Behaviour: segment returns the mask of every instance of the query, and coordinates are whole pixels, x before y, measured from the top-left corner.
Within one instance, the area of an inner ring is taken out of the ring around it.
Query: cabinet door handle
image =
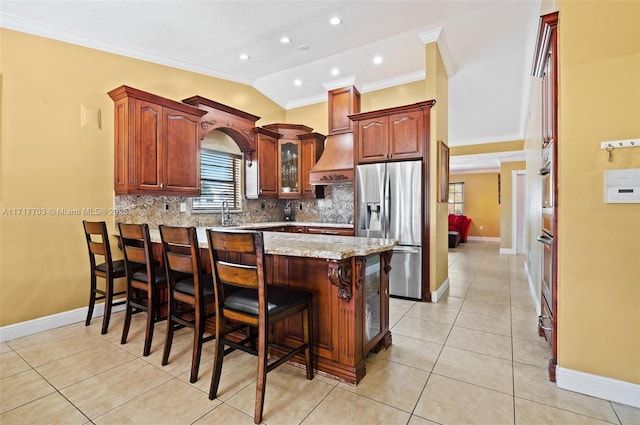
[[[538,326],[543,330],[552,332],[553,330],[553,328],[544,326],[543,323],[543,319],[549,319],[548,317],[544,316],[539,316],[538,319]]]
[[[163,189],[163,183],[160,184],[160,189]]]
[[[542,235],[537,238],[537,241],[545,245],[547,245],[549,246],[553,244],[553,239],[545,235]]]

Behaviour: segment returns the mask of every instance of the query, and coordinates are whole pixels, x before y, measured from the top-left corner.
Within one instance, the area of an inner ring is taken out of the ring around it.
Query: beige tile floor
[[[450,251],[450,291],[445,299],[436,304],[391,299],[392,346],[388,350],[368,356],[366,377],[356,388],[319,375],[307,382],[301,369],[286,364],[268,375],[264,422],[270,425],[299,424],[518,424],[640,424],[640,410],[599,399],[559,389],[547,380],[546,364],[549,350],[546,343],[537,335],[536,316],[524,273],[523,256],[500,255],[498,243],[470,241]],[[119,345],[123,314],[115,313],[108,335],[100,336],[100,319],[95,319],[89,328],[80,323],[0,344],[0,424],[251,424],[255,389],[255,357],[242,353],[232,353],[225,361],[218,399],[210,402],[207,395],[212,367],[213,346],[206,343],[198,383],[189,385],[191,330],[178,331],[168,366],[159,366],[165,326],[159,323],[150,356],[142,358],[143,315],[135,317],[128,344]]]

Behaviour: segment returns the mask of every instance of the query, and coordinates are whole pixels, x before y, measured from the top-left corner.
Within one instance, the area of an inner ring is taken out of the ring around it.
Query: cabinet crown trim
[[[208,112],[193,106],[166,98],[150,93],[124,85],[112,90],[108,94],[114,102],[127,97],[131,97],[149,102],[190,114],[201,117],[205,115]]]
[[[436,103],[436,99],[424,101],[413,104],[408,105],[377,110],[373,111],[354,114],[347,116],[353,121],[359,121],[393,114],[398,113],[406,112],[414,110],[428,110]]]

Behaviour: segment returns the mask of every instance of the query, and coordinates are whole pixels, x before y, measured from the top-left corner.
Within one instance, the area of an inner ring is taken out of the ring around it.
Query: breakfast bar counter
[[[389,274],[392,251],[397,242],[393,240],[345,236],[276,232],[266,231],[260,226],[263,231],[266,257],[266,271],[271,284],[310,291],[314,294],[313,311],[314,365],[318,372],[355,385],[366,375],[365,359],[369,352],[390,346],[392,337],[389,328]],[[276,324],[273,329],[273,336],[278,342],[293,346],[302,340],[301,316]],[[198,239],[203,256],[203,264],[208,263],[208,248],[205,228],[197,228]],[[159,244],[160,236],[157,228],[150,231],[152,241]],[[304,363],[302,358],[293,361]]]

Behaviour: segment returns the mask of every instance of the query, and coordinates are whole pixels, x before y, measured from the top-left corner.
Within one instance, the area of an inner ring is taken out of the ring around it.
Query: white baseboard
[[[467,239],[468,240],[485,241],[496,242],[500,242],[500,237],[490,237],[472,236],[468,236]]]
[[[499,253],[502,254],[515,255],[516,253],[515,249],[513,248],[500,248]]]
[[[614,379],[590,374],[569,369],[563,368],[558,365],[556,368],[556,384],[560,388],[619,403],[631,406],[636,408],[640,408],[640,385]]]
[[[0,342],[4,342],[41,332],[76,323],[85,321],[88,309],[87,307],[77,309],[14,324],[0,327]],[[104,303],[96,303],[93,312],[92,318],[102,317],[104,310]],[[124,305],[112,306],[112,313],[124,310]]]
[[[538,316],[542,315],[541,314],[541,300],[539,291],[536,291],[528,265],[527,261],[524,262],[525,271],[531,296],[534,301],[535,308]]]
[[[443,298],[445,293],[449,290],[449,278],[446,278],[446,279],[440,286],[436,291],[432,291],[431,294],[431,302],[437,303],[439,300]]]

